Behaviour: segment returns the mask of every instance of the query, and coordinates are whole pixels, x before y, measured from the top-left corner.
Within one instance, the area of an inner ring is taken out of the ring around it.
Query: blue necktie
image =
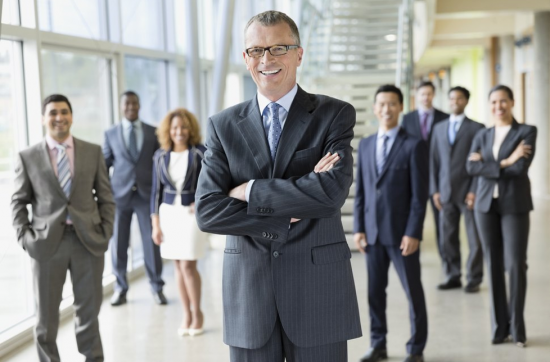
[[[279,120],[279,109],[280,105],[276,103],[270,103],[268,106],[270,110],[271,121],[271,125],[269,129],[268,137],[268,141],[270,149],[272,161],[276,160],[275,159],[279,141],[281,134],[282,129],[281,124]]]
[[[458,127],[458,121],[452,121],[450,125],[449,126],[449,141],[451,145],[453,145],[455,141]]]
[[[377,169],[379,175],[382,171],[387,157],[387,146],[389,138],[389,136],[383,134],[382,139],[383,137],[382,151],[377,160]]]
[[[137,143],[136,128],[134,124],[132,122],[130,131],[128,149],[130,154],[134,161],[137,161],[139,157],[139,151],[138,153]]]
[[[69,197],[71,188],[71,177],[69,160],[66,151],[66,145],[62,144],[58,144],[56,147],[58,151],[57,156],[57,164],[58,178],[60,185],[64,192],[67,197]]]

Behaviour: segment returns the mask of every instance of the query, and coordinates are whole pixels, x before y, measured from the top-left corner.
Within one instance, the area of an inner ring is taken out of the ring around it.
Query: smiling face
[[[67,103],[65,102],[51,102],[46,105],[43,117],[43,124],[46,128],[49,135],[55,140],[60,143],[64,141],[69,137],[72,124],[72,113]]]
[[[510,99],[509,95],[504,90],[498,90],[491,93],[489,99],[490,104],[491,112],[496,119],[507,122],[507,123],[513,119],[512,109],[514,105],[514,101]]]
[[[272,56],[267,50],[261,58],[254,58],[250,57],[243,51],[243,55],[247,68],[257,86],[260,93],[271,101],[277,101],[291,90],[296,83],[296,77],[297,69],[301,64],[303,52],[303,48],[289,49],[286,54],[279,56]],[[246,49],[254,47],[270,47],[274,45],[295,45],[296,41],[292,35],[290,27],[285,22],[270,26],[263,26],[256,22],[250,25],[246,32],[245,39]]]
[[[172,143],[173,141],[173,146],[174,150],[179,149],[185,149],[188,147],[189,135],[189,126],[188,122],[178,115],[172,118],[170,125],[170,136]]]
[[[379,126],[385,131],[387,131],[397,126],[398,124],[399,116],[403,109],[403,106],[399,99],[399,97],[396,93],[390,92],[381,92],[376,95],[374,108],[374,112],[379,122]]]
[[[131,95],[123,95],[120,102],[120,106],[123,114],[126,119],[132,122],[138,119],[139,115],[140,105],[138,97]]]

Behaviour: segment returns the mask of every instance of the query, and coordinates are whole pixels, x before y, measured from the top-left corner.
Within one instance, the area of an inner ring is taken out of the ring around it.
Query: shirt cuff
[[[247,202],[249,202],[250,194],[252,186],[255,180],[250,180],[247,185],[245,192],[245,198]]]

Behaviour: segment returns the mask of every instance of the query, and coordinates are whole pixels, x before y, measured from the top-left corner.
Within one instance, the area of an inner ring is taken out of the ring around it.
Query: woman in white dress
[[[183,319],[177,334],[182,336],[189,335],[194,336],[202,333],[204,316],[200,308],[201,288],[201,279],[197,269],[197,260],[204,256],[208,237],[198,229],[194,213],[195,193],[205,147],[200,144],[201,139],[199,126],[195,116],[186,109],[179,108],[168,113],[161,122],[157,130],[157,135],[161,148],[154,154],[153,181],[151,200],[152,235],[155,244],[160,245],[161,257],[174,260],[177,284],[183,308]]]

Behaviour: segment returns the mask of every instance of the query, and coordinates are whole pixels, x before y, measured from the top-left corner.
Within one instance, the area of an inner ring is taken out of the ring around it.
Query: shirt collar
[[[298,89],[297,83],[287,94],[286,94],[281,98],[275,102],[285,109],[286,112],[288,112],[293,101],[297,93]],[[259,110],[262,115],[265,109],[272,101],[268,99],[259,92],[258,91],[257,96]]]
[[[450,122],[456,122],[461,123],[465,118],[465,114],[463,113],[459,115],[450,114]]]
[[[400,129],[400,127],[399,125],[395,127],[389,130],[390,131],[385,131],[380,128],[379,127],[377,139],[378,138],[382,138],[385,134],[386,135],[390,138],[389,139],[395,139]]]
[[[131,128],[132,124],[134,125],[136,129],[141,129],[142,125],[140,120],[138,119],[133,122],[130,121],[124,117],[122,119],[122,125],[124,129],[128,129]]]
[[[57,145],[61,144],[55,140],[48,134],[47,133],[45,139],[49,149],[54,150],[52,149],[56,149]],[[74,146],[74,142],[73,137],[74,136],[70,135],[69,136],[62,144],[66,146],[68,148],[73,148]]]
[[[433,115],[435,111],[435,109],[433,107],[429,109],[426,109],[421,106],[419,106],[418,109],[418,111],[420,115],[425,114]]]

